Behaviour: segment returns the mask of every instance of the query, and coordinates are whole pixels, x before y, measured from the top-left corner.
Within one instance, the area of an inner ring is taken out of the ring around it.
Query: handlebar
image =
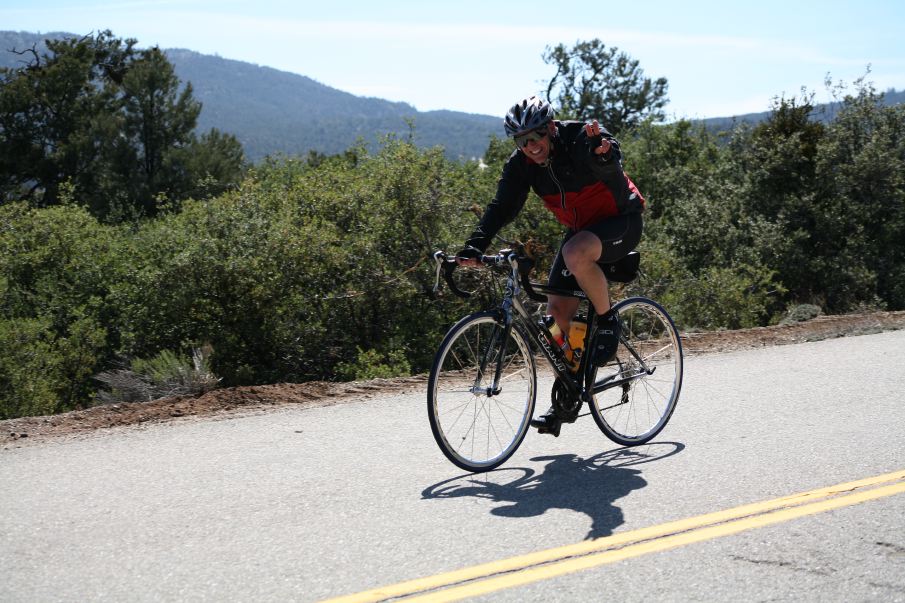
[[[484,266],[492,268],[509,264],[517,275],[522,287],[529,298],[541,303],[547,303],[547,297],[535,291],[529,278],[530,273],[536,263],[531,258],[521,255],[510,249],[504,249],[493,255],[483,255],[478,259]],[[442,251],[438,251],[433,254],[437,267],[437,277],[433,292],[439,291],[439,278],[442,272],[443,277],[452,292],[458,296],[464,298],[471,297],[472,293],[464,291],[458,287],[452,276],[453,272],[459,265],[455,255],[449,255]]]
[[[471,297],[471,293],[460,290],[452,278],[452,274],[458,266],[454,255],[451,260],[446,253],[442,251],[438,251],[433,254],[437,267],[437,276],[433,291],[438,292],[440,287],[439,282],[439,278],[442,272],[443,277],[451,291],[458,296],[464,298]]]

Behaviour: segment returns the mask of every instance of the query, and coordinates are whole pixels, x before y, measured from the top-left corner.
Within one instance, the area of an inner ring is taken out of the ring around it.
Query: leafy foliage
[[[110,229],[99,224],[82,209],[70,207],[30,209],[21,203],[0,207],[0,419],[29,414],[48,414],[82,405],[92,392],[90,378],[103,364],[110,349],[116,347],[117,337],[110,330],[113,320],[111,308],[105,303],[110,281],[121,275],[117,262],[116,241]]]
[[[73,194],[97,216],[113,221],[155,215],[162,204],[171,206],[197,194],[216,193],[238,184],[244,161],[237,139],[215,131],[199,138],[193,133],[201,107],[193,98],[191,84],[181,88],[171,64],[159,49],[135,50],[135,40],[119,40],[108,31],[91,36],[46,41],[46,52],[40,53],[34,47],[22,56],[31,56],[29,63],[15,69],[0,69],[0,203],[23,199],[40,208],[61,203],[67,191]]]
[[[701,127],[684,122],[659,127],[643,124],[625,144],[628,170],[648,197],[651,206],[644,244],[664,262],[664,299],[686,288],[668,277],[667,271],[699,286],[697,298],[680,294],[669,307],[689,326],[728,327],[779,321],[786,307],[813,303],[827,312],[838,313],[868,307],[902,308],[903,210],[905,195],[902,184],[904,107],[885,105],[875,90],[859,81],[856,92],[841,101],[835,121],[824,123],[815,115],[811,95],[776,99],[770,118],[756,126],[739,125],[722,144]],[[736,300],[724,299],[721,304],[733,303],[737,309],[753,306],[736,317],[716,315],[698,306],[697,300],[730,273],[736,276],[721,285]]]
[[[349,380],[365,380],[381,378],[388,378],[407,375],[412,371],[410,365],[402,350],[392,351],[385,355],[373,350],[363,350],[359,347],[356,361],[348,363],[343,362],[339,363],[336,370],[339,378]]]
[[[555,104],[564,118],[582,120],[598,119],[613,133],[621,135],[646,118],[662,122],[668,85],[665,77],[654,80],[645,77],[637,61],[615,47],[607,47],[600,39],[588,41],[579,41],[570,49],[561,44],[547,48],[543,56],[545,63],[555,66],[556,70],[547,87],[546,98]]]

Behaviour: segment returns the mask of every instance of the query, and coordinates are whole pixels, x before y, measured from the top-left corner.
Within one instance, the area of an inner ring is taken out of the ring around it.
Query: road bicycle
[[[446,457],[457,466],[473,473],[493,470],[511,457],[525,438],[535,407],[537,388],[537,357],[546,359],[555,377],[551,393],[552,404],[572,423],[585,403],[599,428],[610,440],[624,446],[640,445],[654,438],[666,425],[675,410],[682,384],[683,356],[680,336],[671,318],[659,303],[644,297],[629,297],[615,304],[622,330],[616,356],[603,367],[595,366],[591,353],[582,354],[575,367],[567,358],[548,327],[549,320],[526,307],[525,296],[540,304],[546,303],[546,293],[588,300],[583,291],[559,289],[529,280],[534,263],[522,250],[504,249],[493,255],[483,255],[479,262],[505,281],[500,302],[490,309],[465,316],[449,329],[438,349],[429,376],[427,398],[429,420],[435,440]],[[633,252],[618,262],[600,265],[610,282],[631,282],[639,274],[640,254]],[[433,254],[438,268],[435,289],[439,288],[441,273],[453,294],[468,298],[472,294],[459,288],[453,274],[457,266],[454,255],[439,251]],[[590,350],[597,319],[589,303],[582,303],[576,320],[588,323],[581,350]]]

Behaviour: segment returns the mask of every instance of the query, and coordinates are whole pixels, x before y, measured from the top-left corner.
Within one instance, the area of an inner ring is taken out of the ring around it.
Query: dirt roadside
[[[324,406],[352,399],[362,399],[390,393],[414,391],[425,387],[427,375],[413,377],[341,383],[323,382],[291,383],[218,389],[199,396],[172,397],[141,403],[107,405],[46,417],[30,417],[0,421],[0,449],[20,446],[54,437],[83,434],[109,428],[165,422],[215,416],[228,416],[258,412],[280,405]],[[729,331],[690,333],[683,334],[683,345],[686,355],[717,353],[874,333],[905,328],[905,311],[818,317],[809,321],[788,325]]]

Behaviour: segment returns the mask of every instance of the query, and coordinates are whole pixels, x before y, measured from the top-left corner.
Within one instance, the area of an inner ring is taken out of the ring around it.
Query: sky
[[[554,70],[541,59],[546,47],[597,39],[636,58],[646,77],[668,79],[668,119],[718,117],[768,110],[776,97],[801,97],[803,87],[822,103],[832,98],[824,82],[844,83],[852,90],[854,81],[865,75],[880,90],[905,88],[905,3],[900,0],[820,1],[792,0],[731,3],[726,0],[642,0],[634,3],[597,0],[448,0],[442,3],[431,0],[156,0],[43,0],[31,4],[22,0],[0,0],[0,30],[85,34],[110,29],[116,37],[137,39],[139,47],[183,48],[300,74],[353,94],[407,102],[420,111],[444,109],[500,116],[517,100],[544,91]]]

